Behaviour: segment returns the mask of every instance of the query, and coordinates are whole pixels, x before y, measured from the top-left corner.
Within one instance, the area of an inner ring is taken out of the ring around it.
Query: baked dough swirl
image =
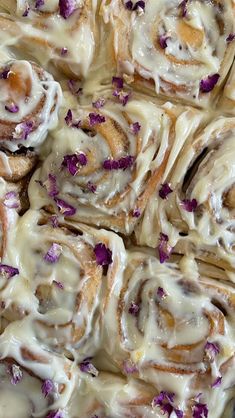
[[[174,0],[148,0],[144,2],[134,1],[113,0],[103,2],[103,13],[105,21],[110,23],[113,29],[112,38],[112,55],[116,63],[118,73],[132,75],[133,86],[142,89],[154,90],[159,94],[169,98],[193,103],[203,107],[212,105],[222,86],[232,64],[234,53],[234,43],[228,41],[230,35],[234,33],[234,6],[233,1],[208,1],[192,0],[188,1]]]

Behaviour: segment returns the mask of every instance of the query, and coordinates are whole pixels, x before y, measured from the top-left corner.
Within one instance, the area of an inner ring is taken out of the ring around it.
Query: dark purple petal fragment
[[[13,134],[13,138],[16,139],[21,140],[25,140],[27,139],[29,134],[33,131],[33,127],[34,125],[32,121],[27,121],[19,124],[15,127],[15,131]]]
[[[80,370],[85,373],[91,374],[93,377],[97,377],[99,373],[97,369],[95,367],[91,362],[91,358],[86,358],[88,359],[84,359],[80,364]]]
[[[129,10],[132,11],[133,9],[133,2],[130,0],[129,0],[125,3],[125,7]]]
[[[22,17],[27,17],[29,13],[30,8],[31,7],[27,6],[23,14],[22,13]]]
[[[50,379],[46,379],[42,384],[41,389],[44,396],[45,397],[46,397],[55,390],[55,387],[53,381]]]
[[[76,4],[75,0],[59,0],[59,7],[60,15],[65,19],[69,18],[74,12],[76,9]]]
[[[10,103],[9,105],[5,105],[5,110],[11,113],[18,113],[19,111],[19,109],[18,105],[17,105],[14,103]]]
[[[48,179],[43,183],[43,187],[45,187],[49,196],[53,198],[57,195],[58,195],[59,191],[57,185],[57,180],[56,176],[50,173],[48,175]]]
[[[140,126],[139,122],[135,122],[130,125],[130,130],[133,135],[137,135],[141,128],[141,124]]]
[[[159,191],[159,195],[162,199],[166,199],[169,194],[173,192],[173,191],[170,186],[169,183],[166,183],[162,184],[160,189]]]
[[[62,252],[62,248],[59,244],[55,243],[53,243],[46,254],[44,256],[44,260],[52,264],[57,263],[59,259]]]
[[[216,388],[220,386],[222,382],[222,376],[218,376],[215,380],[211,385],[211,388]]]
[[[134,161],[134,157],[132,156],[125,156],[127,157],[123,157],[118,160],[114,160],[108,159],[103,162],[103,168],[106,170],[117,170],[121,169],[125,170],[133,165]]]
[[[23,377],[23,373],[20,367],[21,366],[19,366],[15,364],[11,364],[13,365],[9,366],[8,372],[10,373],[11,377],[11,384],[15,385],[19,383],[22,379]]]
[[[200,83],[200,91],[203,93],[207,93],[213,90],[213,89],[217,83],[220,77],[220,75],[218,74],[214,74],[210,76],[209,76],[206,78],[201,80]]]
[[[141,216],[141,212],[140,209],[137,208],[133,210],[132,215],[134,218],[139,218]]]
[[[159,36],[159,39],[158,39],[160,47],[163,49],[167,48],[167,40],[171,37],[164,35]]]
[[[134,302],[131,302],[130,306],[128,310],[129,314],[130,314],[135,317],[138,317],[140,309],[140,305]]]
[[[161,299],[165,299],[167,295],[167,294],[163,288],[162,287],[158,287],[157,292],[157,296]]]
[[[235,40],[235,33],[230,33],[226,39],[226,42],[229,43]]]
[[[86,155],[83,153],[79,153],[81,154],[73,154],[64,156],[62,164],[62,167],[66,167],[69,172],[72,176],[75,176],[81,166],[86,166],[88,161]]]
[[[64,285],[62,283],[55,280],[54,279],[52,283],[57,287],[62,290],[64,289]]]
[[[126,374],[132,374],[138,371],[138,369],[136,365],[130,360],[125,360],[123,363],[123,369]]]
[[[3,202],[6,207],[11,209],[15,209],[19,208],[20,204],[19,197],[18,193],[14,191],[13,191],[6,193],[6,194]]]
[[[90,192],[95,193],[97,189],[97,186],[93,183],[90,181],[88,181],[87,186],[87,188]]]
[[[187,13],[187,6],[188,0],[184,0],[180,3],[179,7],[181,10],[181,15],[182,17],[186,17]]]
[[[169,239],[167,235],[163,233],[160,233],[159,243],[158,248],[160,263],[164,263],[165,261],[169,259],[171,253],[173,248],[168,244]]]
[[[3,70],[0,74],[0,79],[7,79],[9,75],[10,71],[9,69],[7,69]]]
[[[197,208],[198,204],[196,199],[188,200],[190,199],[186,199],[182,201],[182,204],[184,208],[187,212],[195,212]]]
[[[121,91],[116,90],[113,92],[113,96],[117,98],[122,105],[125,106],[129,100],[130,96],[130,94],[129,93],[125,93],[125,92],[121,90]]]
[[[69,108],[65,117],[65,121],[68,126],[70,126],[72,123],[73,116],[72,114],[72,110],[70,109]]]
[[[57,228],[59,226],[58,217],[57,215],[52,215],[50,218],[50,222],[53,228]]]
[[[63,56],[67,55],[68,51],[68,48],[64,47],[60,49],[62,50],[60,52],[61,56]]]
[[[106,117],[97,113],[89,113],[89,122],[90,126],[93,126],[99,124],[104,123],[106,119],[104,118]]]
[[[99,109],[104,106],[106,101],[105,100],[104,98],[100,98],[98,99],[94,102],[92,102],[92,106],[97,109]]]
[[[122,89],[124,84],[123,81],[124,80],[120,77],[112,77],[112,85],[114,86],[118,89]]]
[[[43,0],[36,0],[35,4],[35,8],[38,9],[44,5],[45,3],[45,1]]]
[[[107,266],[111,264],[113,262],[112,257],[112,252],[106,245],[102,243],[99,243],[95,246],[94,251],[95,255],[97,264],[103,266]]]
[[[139,2],[138,0],[134,6],[133,5],[133,10],[135,10],[142,9],[144,12],[145,8],[145,1],[141,0],[139,0]]]
[[[56,410],[58,411],[53,411],[49,412],[45,418],[63,418],[64,415],[63,414],[60,410]]]
[[[58,208],[59,212],[65,216],[72,216],[76,213],[76,209],[72,206],[63,200],[59,198],[55,197],[54,200]]]
[[[175,413],[178,418],[183,418],[183,411],[180,410],[174,406],[174,401],[175,395],[176,394],[165,391],[161,391],[159,395],[153,398],[152,405],[154,407],[156,406],[160,408],[164,415],[166,413],[168,414],[168,418],[171,416],[172,412],[176,412]]]
[[[0,275],[4,277],[5,279],[9,279],[19,274],[19,272],[18,268],[14,268],[14,267],[8,265],[0,264]]]
[[[216,342],[214,343],[207,341],[207,342],[204,348],[205,353],[207,357],[210,362],[213,362],[216,356],[217,355],[218,355],[220,351],[220,347],[219,346]]]
[[[208,416],[208,408],[206,404],[198,403],[197,404],[193,406],[193,418],[207,418]]]

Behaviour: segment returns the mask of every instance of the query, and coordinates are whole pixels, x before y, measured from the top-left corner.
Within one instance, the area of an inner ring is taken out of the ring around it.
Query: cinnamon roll
[[[76,1],[58,0],[52,0],[40,2],[32,0],[28,1],[10,0],[1,0],[0,4],[4,9],[10,13],[10,16],[2,14],[0,17],[0,27],[4,32],[2,36],[6,37],[6,32],[8,35],[6,42],[11,40],[9,38],[14,36],[17,40],[15,47],[20,50],[23,48],[40,62],[44,68],[48,68],[48,65],[56,65],[60,71],[71,77],[81,78],[86,76],[95,56],[98,33],[96,15],[97,0],[80,0]],[[10,47],[11,49],[11,42],[9,42]]]
[[[18,418],[27,418],[38,417],[43,418],[53,416],[51,411],[62,410],[66,406],[72,394],[75,383],[75,376],[73,372],[73,366],[70,361],[44,350],[32,341],[29,329],[22,327],[20,323],[16,323],[10,325],[0,337],[0,373],[1,379],[0,388],[0,413],[2,417],[13,418],[17,412]],[[78,379],[76,384],[80,385]]]
[[[51,216],[35,211],[29,210],[19,219],[10,239],[10,244],[7,248],[7,254],[6,263],[18,268],[18,276],[10,280],[5,280],[1,290],[1,300],[3,304],[0,315],[10,323],[21,318],[22,324],[27,324],[34,332],[36,341],[52,350],[63,353],[70,357],[80,358],[93,353],[99,345],[99,315],[98,308],[100,301],[103,280],[114,281],[114,275],[119,275],[125,260],[125,253],[123,244],[121,239],[113,234],[102,230],[98,231],[81,224],[66,223],[56,216]]]
[[[157,1],[153,0],[139,1],[116,0],[108,1],[104,0],[102,9],[105,22],[111,24],[112,50],[110,54],[115,62],[118,74],[125,74],[134,87],[146,90],[150,93],[155,90],[156,94],[162,96],[203,107],[211,106],[215,101],[222,87],[233,61],[235,44],[230,40],[235,31],[234,6],[233,1],[168,0]]]
[[[153,247],[160,247],[164,235],[169,246],[176,252],[185,253],[192,253],[198,258],[222,267],[230,271],[234,269],[234,176],[233,169],[235,156],[234,151],[235,119],[220,117],[213,121],[197,136],[184,144],[178,157],[172,160],[172,165],[168,166],[168,170],[163,177],[163,181],[150,201],[146,209],[142,224],[137,232],[137,238],[139,243]]]
[[[189,277],[192,270],[190,262],[187,272],[181,266],[181,262],[162,264],[149,251],[139,250],[129,252],[122,284],[116,282],[115,291],[107,289],[108,295],[102,308],[103,316],[103,346],[109,356],[119,367],[122,373],[130,377],[137,377],[153,384],[160,393],[166,393],[175,394],[171,403],[172,407],[182,412],[177,416],[193,417],[192,412],[196,407],[196,397],[201,393],[201,403],[206,404],[212,418],[220,417],[226,404],[232,395],[228,389],[234,386],[233,368],[235,359],[234,354],[234,328],[235,290],[233,285],[228,285],[223,281],[206,277],[198,273],[197,279]],[[153,405],[161,409],[160,397]],[[222,400],[219,404],[215,401],[218,397]],[[162,394],[163,405],[164,398]]]
[[[72,218],[82,222],[105,227],[129,235],[143,214],[148,200],[155,191],[162,178],[170,152],[181,140],[182,129],[181,124],[187,114],[188,126],[183,130],[186,137],[197,127],[201,120],[202,115],[194,109],[181,110],[169,104],[160,106],[139,98],[119,89],[113,91],[120,96],[110,99],[99,98],[93,105],[99,104],[99,109],[87,106],[81,107],[76,111],[69,109],[64,111],[65,120],[61,119],[61,126],[55,133],[55,139],[52,152],[42,166],[36,173],[33,180],[40,180],[44,188],[39,185],[37,189],[30,187],[31,202],[34,207],[40,207],[49,203],[46,195],[50,196],[51,210],[57,209],[61,212],[57,198],[64,200],[75,209],[71,214]],[[46,185],[50,175],[55,176],[56,188],[56,197],[51,196]],[[115,83],[122,83],[122,79],[118,79]],[[123,100],[127,101],[123,107]],[[101,107],[99,103],[104,100]],[[39,192],[41,197],[39,202]]]

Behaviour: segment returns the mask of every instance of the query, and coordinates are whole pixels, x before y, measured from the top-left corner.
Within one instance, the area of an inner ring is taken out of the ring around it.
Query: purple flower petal
[[[38,9],[44,5],[45,4],[44,0],[36,0],[35,4],[35,8]]]
[[[229,43],[233,41],[234,41],[235,37],[235,33],[230,33],[226,39],[226,42]]]
[[[162,49],[168,48],[167,47],[167,40],[171,37],[164,35],[160,35],[158,41],[159,39],[159,44]]]
[[[88,359],[84,359],[80,364],[80,370],[85,373],[91,374],[93,377],[97,377],[99,373],[97,369],[95,367],[91,362],[91,358],[86,358]]]
[[[9,279],[19,274],[19,272],[18,268],[15,268],[8,265],[0,264],[0,275],[4,277],[5,279]]]
[[[54,279],[52,283],[60,289],[63,290],[64,289],[64,285],[62,283],[55,280]]]
[[[22,379],[23,377],[23,373],[21,369],[18,365],[14,364],[10,365],[8,371],[10,373],[11,377],[11,384],[15,385],[19,383]]]
[[[134,157],[132,156],[125,156],[127,157],[123,157],[118,160],[105,160],[103,163],[103,168],[106,170],[116,170],[121,169],[125,170],[133,165],[134,161]]]
[[[174,406],[174,401],[175,395],[176,394],[165,391],[161,391],[159,395],[153,398],[152,405],[153,407],[157,406],[159,406],[164,415],[166,413],[168,414],[168,418],[171,416],[172,412],[176,412],[175,413],[178,418],[183,418],[183,411],[180,410]]]
[[[213,89],[217,83],[220,77],[220,75],[218,74],[214,74],[210,76],[209,76],[206,78],[201,80],[200,83],[200,91],[203,93],[207,93],[213,90]]]
[[[135,303],[136,302],[131,302],[130,306],[128,310],[129,314],[130,314],[135,317],[138,317],[140,309],[140,305]]]
[[[3,200],[4,206],[5,206],[11,209],[15,209],[19,208],[20,204],[19,197],[18,193],[14,191],[13,191],[6,193],[6,194],[4,198],[4,202]]]
[[[57,228],[59,226],[58,217],[57,215],[52,215],[50,218],[50,222],[53,228]]]
[[[90,181],[88,181],[87,186],[87,188],[90,192],[95,193],[97,189],[97,186],[93,183]]]
[[[138,369],[136,365],[129,360],[125,360],[123,363],[123,368],[125,373],[128,374],[132,374],[138,371]]]
[[[116,87],[118,89],[122,89],[124,84],[123,81],[124,80],[120,77],[112,77],[112,85]],[[127,3],[126,4],[127,6]]]
[[[8,105],[5,105],[5,110],[11,113],[17,113],[19,112],[19,108],[18,105],[17,105],[13,103],[12,103]]]
[[[59,7],[60,15],[65,19],[69,18],[75,11],[76,9],[76,4],[75,0],[59,0]]]
[[[94,251],[95,255],[97,264],[103,266],[107,266],[111,264],[113,262],[112,257],[112,252],[106,245],[102,243],[99,243],[95,246]]]
[[[208,341],[207,342],[204,348],[205,352],[206,355],[210,362],[213,362],[217,354],[218,355],[220,351],[219,345],[217,343],[213,343]]]
[[[80,96],[82,94],[83,90],[80,86],[80,84],[75,80],[70,79],[67,84],[69,89],[72,94],[76,96]]]
[[[106,119],[105,118],[104,116],[97,113],[89,113],[89,122],[90,126],[93,126],[99,124],[104,123]]]
[[[216,388],[220,386],[222,382],[222,376],[218,376],[213,383],[212,382],[211,388]]]
[[[173,248],[168,244],[169,239],[167,235],[162,233],[160,233],[159,243],[158,248],[160,263],[164,263],[165,261],[169,259],[171,253]]]
[[[173,191],[168,183],[163,183],[165,184],[162,184],[160,189],[159,191],[159,195],[162,199],[166,199],[168,195],[169,194],[173,192]]]
[[[9,75],[10,71],[9,69],[7,69],[3,70],[0,74],[0,79],[7,79]]]
[[[46,397],[55,390],[55,387],[53,381],[50,379],[46,379],[42,384],[41,389],[44,396],[45,397]]]
[[[49,412],[45,418],[63,418],[63,413],[59,410],[55,411],[53,411]]]
[[[122,105],[125,106],[129,100],[130,96],[130,94],[123,92],[125,91],[120,91],[116,90],[113,92],[113,96],[117,98]]]
[[[92,102],[92,106],[97,109],[98,109],[104,106],[105,104],[105,100],[104,98],[100,98],[98,99],[94,102]]]
[[[129,10],[132,11],[133,9],[133,2],[130,0],[129,0],[125,3],[125,7]]]
[[[27,17],[29,13],[30,9],[30,8],[31,7],[27,6],[23,14],[22,13],[22,17]]]
[[[69,172],[72,176],[75,176],[81,166],[86,166],[87,164],[87,158],[85,154],[83,153],[79,153],[81,154],[73,154],[64,156],[62,164],[63,167],[66,167]]]
[[[182,204],[184,208],[187,212],[195,212],[197,208],[198,204],[196,199],[188,200],[190,199],[186,199],[182,201]]]
[[[208,408],[206,404],[198,403],[197,404],[193,406],[193,418],[207,418],[208,416]]]
[[[60,51],[61,56],[63,56],[67,55],[68,51],[69,50],[65,47],[61,48],[61,53]]]
[[[130,125],[130,130],[132,134],[137,135],[141,128],[141,124],[140,126],[139,122],[134,122],[134,123]]]
[[[53,198],[57,195],[58,195],[59,191],[57,185],[57,180],[56,176],[50,173],[48,175],[48,179],[43,183],[43,187],[45,187],[49,196]]]
[[[70,126],[72,123],[72,119],[73,117],[71,108],[70,110],[69,108],[65,117],[65,121],[68,126]]]
[[[27,121],[19,124],[15,127],[15,131],[13,134],[13,138],[16,139],[21,140],[25,140],[27,139],[29,134],[33,131],[33,122],[29,121]]]
[[[132,215],[133,217],[138,218],[141,216],[141,213],[139,209],[137,208],[133,210]]]
[[[55,197],[54,200],[58,208],[59,212],[63,214],[65,216],[72,216],[76,213],[76,209],[72,206],[63,200],[59,198]]]
[[[158,287],[157,291],[157,295],[160,299],[164,299],[166,298],[167,294],[162,287]]]
[[[62,252],[62,248],[59,244],[55,243],[53,243],[48,251],[44,256],[44,260],[52,264],[57,263],[59,259]]]
[[[184,0],[180,3],[179,7],[181,8],[182,17],[186,17],[187,13],[187,6],[188,0]]]
[[[138,10],[138,8],[142,9],[144,12],[145,8],[145,1],[141,0],[140,0],[138,1],[137,1],[133,8],[133,10]]]

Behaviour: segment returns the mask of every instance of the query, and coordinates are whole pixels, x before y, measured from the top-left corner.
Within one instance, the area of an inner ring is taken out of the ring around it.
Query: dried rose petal
[[[171,37],[164,35],[159,36],[159,39],[158,39],[160,47],[163,49],[167,48],[167,40]]]
[[[5,105],[5,110],[11,113],[18,113],[19,111],[19,109],[18,105],[17,105],[14,103],[10,103],[9,105]]]
[[[4,198],[4,202],[3,200],[4,206],[5,206],[11,209],[15,209],[19,208],[20,204],[19,197],[18,193],[14,191],[13,191],[6,193],[6,194]]]
[[[23,377],[23,373],[21,369],[18,365],[14,364],[12,364],[9,368],[8,370],[11,376],[11,384],[15,385],[19,383],[22,379]]]
[[[133,10],[138,10],[138,8],[142,9],[144,12],[145,8],[145,1],[141,0],[140,0],[138,1],[137,1],[133,8]]]
[[[90,360],[93,359],[89,357],[89,358],[84,359],[80,364],[80,370],[85,373],[91,374],[93,377],[97,377],[99,373],[97,369],[95,367]]]
[[[111,264],[113,262],[112,257],[112,252],[106,245],[102,243],[99,243],[95,246],[94,251],[95,255],[97,264],[103,266],[107,266]]]
[[[206,404],[198,403],[197,404],[193,406],[193,418],[207,418],[208,416],[208,408]]]
[[[60,289],[63,290],[64,289],[64,285],[62,283],[55,280],[54,279],[52,283],[56,285],[54,286],[56,286]]]
[[[113,92],[113,96],[117,98],[118,98],[119,102],[124,106],[126,105],[130,97],[130,94],[123,92],[125,91],[120,91],[116,90]]]
[[[134,157],[132,156],[125,156],[127,157],[123,157],[118,160],[105,160],[103,163],[103,168],[106,170],[116,170],[121,169],[125,170],[133,165],[134,161]]]
[[[105,100],[104,98],[100,98],[98,99],[94,102],[92,102],[92,106],[97,109],[98,109],[104,106],[105,104]]]
[[[48,251],[44,256],[44,260],[52,264],[57,262],[59,259],[62,252],[62,248],[59,244],[55,243],[53,243]]]
[[[165,261],[169,259],[171,253],[173,248],[168,244],[169,239],[167,235],[163,233],[160,233],[159,243],[158,248],[160,263],[164,263]]]
[[[123,87],[123,79],[120,77],[112,77],[112,84],[118,89],[122,89]]]
[[[65,216],[72,216],[76,213],[76,209],[72,206],[63,200],[59,198],[55,197],[54,200],[60,212],[61,213]]]
[[[159,195],[162,199],[166,199],[168,195],[169,194],[173,192],[173,191],[168,183],[163,183],[165,184],[162,184],[160,189],[159,191]]]
[[[215,380],[211,385],[211,388],[216,388],[220,386],[222,382],[222,376],[218,376]]]
[[[41,7],[45,4],[44,0],[36,0],[35,4],[35,8],[37,9]]]
[[[210,362],[213,362],[217,354],[218,355],[220,351],[219,345],[217,343],[213,343],[208,341],[207,342],[204,348],[205,352],[206,355]]]
[[[30,9],[30,8],[31,7],[27,6],[23,14],[22,13],[22,17],[27,17],[29,13]]]
[[[63,418],[63,413],[59,410],[55,411],[53,411],[49,412],[45,418]]]
[[[75,0],[59,0],[59,7],[60,15],[65,19],[69,18],[74,12],[76,9],[76,4]]]
[[[182,17],[186,17],[187,13],[187,6],[188,0],[184,0],[180,3],[179,7],[181,8],[182,16]]]
[[[136,302],[131,302],[130,306],[128,310],[129,313],[135,317],[138,317],[140,309],[140,305],[135,303]]]
[[[160,407],[160,408],[163,413],[163,414],[168,413],[168,418],[171,416],[172,412],[174,412],[178,418],[183,418],[183,411],[180,410],[174,406],[174,401],[175,395],[176,394],[165,391],[161,391],[159,395],[153,398],[152,405],[153,407],[157,406]]]
[[[167,294],[162,287],[158,287],[157,291],[157,295],[160,299],[164,299],[167,295]]]
[[[50,217],[50,221],[53,228],[57,228],[59,226],[58,217],[57,215],[53,215]]]
[[[65,121],[68,126],[70,126],[72,123],[72,119],[73,115],[72,114],[72,110],[70,109],[69,108],[65,117]]]
[[[140,126],[139,122],[135,122],[130,125],[130,130],[132,134],[137,135],[141,128],[141,124]]]
[[[209,76],[206,78],[201,80],[200,83],[200,91],[203,93],[207,93],[213,90],[213,89],[217,83],[220,77],[220,75],[218,74],[214,74],[210,76]]]
[[[133,2],[130,0],[129,0],[125,3],[125,7],[129,10],[132,11],[133,9]]]
[[[48,179],[43,183],[43,187],[45,187],[49,196],[53,198],[57,195],[58,195],[59,191],[57,185],[57,180],[56,176],[50,173],[48,175]]]
[[[0,74],[0,79],[7,79],[9,75],[10,71],[9,69],[7,69],[3,70]]]
[[[198,204],[196,199],[188,200],[190,199],[186,199],[182,201],[182,204],[185,210],[189,212],[195,212],[197,208]]]
[[[87,186],[87,188],[90,192],[95,193],[97,189],[97,186],[93,183],[90,181],[88,181]]]
[[[89,122],[90,126],[93,126],[99,124],[104,123],[106,119],[104,118],[106,117],[97,113],[89,113]]]
[[[13,138],[16,139],[21,140],[25,140],[27,139],[29,134],[33,131],[33,122],[29,121],[25,121],[27,122],[23,122],[17,125],[16,124],[15,131],[13,134]]]
[[[125,373],[128,374],[132,374],[138,371],[138,369],[136,365],[129,360],[125,360],[123,363],[123,368]]]
[[[235,41],[235,33],[230,33],[226,39],[226,42],[229,43],[233,41],[234,39]]]
[[[87,165],[87,158],[85,154],[83,153],[79,153],[81,154],[73,154],[64,156],[62,164],[62,167],[66,167],[69,172],[72,176],[75,176],[77,173],[80,167],[83,166]]]
[[[55,387],[53,381],[50,379],[46,379],[42,384],[41,389],[44,396],[45,397],[46,397],[55,390]]]
[[[19,272],[18,268],[15,268],[8,265],[0,264],[0,275],[4,277],[5,279],[9,279],[19,274]]]
[[[138,218],[141,216],[141,213],[139,209],[137,208],[133,210],[132,215],[133,217]]]
[[[61,53],[60,51],[61,56],[63,56],[67,55],[68,51],[69,50],[65,47],[61,48]]]

